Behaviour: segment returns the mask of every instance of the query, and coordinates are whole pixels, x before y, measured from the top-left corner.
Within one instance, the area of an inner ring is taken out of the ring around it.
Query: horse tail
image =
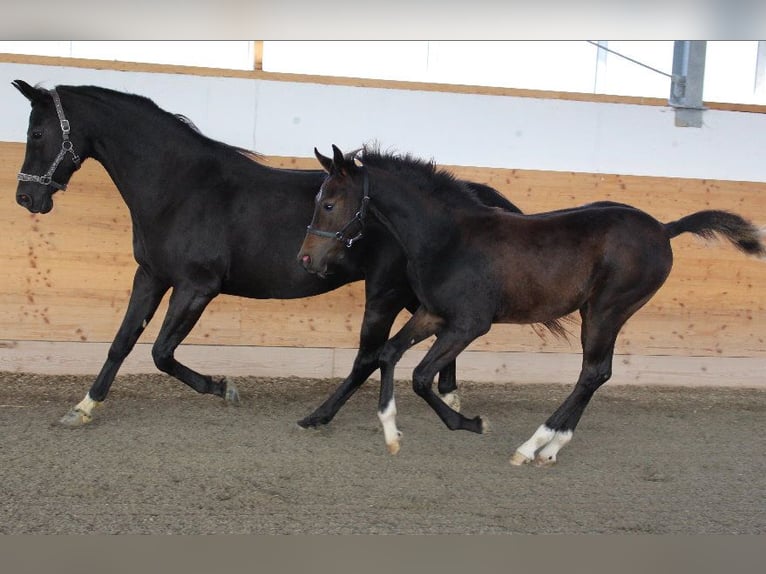
[[[717,233],[727,239],[739,250],[750,255],[766,258],[766,246],[764,242],[764,231],[738,215],[730,212],[717,210],[705,210],[688,215],[676,221],[663,224],[671,239],[683,233],[688,232],[695,234],[705,239],[713,239]]]

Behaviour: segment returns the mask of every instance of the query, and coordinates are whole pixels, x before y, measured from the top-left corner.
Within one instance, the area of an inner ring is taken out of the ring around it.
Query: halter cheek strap
[[[52,176],[66,154],[71,154],[75,169],[79,169],[81,161],[79,157],[74,151],[72,142],[69,138],[70,128],[69,122],[66,118],[58,94],[54,88],[50,91],[60,123],[63,138],[61,148],[58,154],[47,172],[41,176],[28,174],[21,172],[17,175],[18,181],[29,181],[38,183],[42,185],[51,186],[59,190],[66,190],[66,184],[60,184],[52,180]]]
[[[343,243],[348,249],[363,236],[364,222],[366,215],[370,198],[369,195],[369,181],[366,168],[364,171],[363,196],[360,207],[351,220],[342,227],[339,231],[333,232],[316,229],[310,225],[307,228],[307,233],[321,237],[334,239]],[[359,224],[359,232],[348,238],[347,233],[354,224]]]

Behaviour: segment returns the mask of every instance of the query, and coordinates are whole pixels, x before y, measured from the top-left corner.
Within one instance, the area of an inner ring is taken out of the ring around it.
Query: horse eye
[[[42,138],[43,134],[44,133],[40,130],[34,130],[32,133],[32,138],[34,139],[38,139]]]
[[[328,211],[332,211],[333,207],[334,209],[334,204],[330,203],[325,203],[323,206],[324,210]]]

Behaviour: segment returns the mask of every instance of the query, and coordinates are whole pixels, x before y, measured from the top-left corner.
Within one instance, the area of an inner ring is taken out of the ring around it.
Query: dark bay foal
[[[434,375],[495,323],[543,323],[555,329],[559,319],[577,311],[581,316],[582,369],[572,393],[514,454],[510,463],[518,465],[534,460],[543,465],[555,463],[559,450],[571,440],[574,431],[594,392],[611,377],[615,341],[622,326],[666,282],[673,260],[670,239],[686,231],[707,238],[719,233],[746,254],[764,257],[766,250],[759,230],[737,214],[713,210],[700,211],[669,223],[661,223],[643,211],[628,206],[606,202],[576,209],[531,215],[503,213],[478,202],[476,196],[449,173],[411,157],[382,154],[373,149],[363,150],[363,166],[355,165],[334,146],[332,159],[314,151],[328,174],[316,199],[313,219],[298,257],[307,269],[315,272],[317,263],[337,257],[338,247],[321,232],[336,231],[355,217],[363,225],[379,221],[397,241],[408,259],[407,272],[421,305],[404,327],[386,343],[380,358],[382,380],[378,413],[390,453],[399,450],[399,434],[395,421],[396,409],[393,394],[394,366],[408,348],[434,334],[438,337],[413,373],[413,387],[450,429],[484,430],[480,416],[470,420],[441,401],[431,388]]]

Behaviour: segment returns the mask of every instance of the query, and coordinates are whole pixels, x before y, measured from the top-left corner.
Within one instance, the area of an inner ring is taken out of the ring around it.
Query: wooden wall
[[[45,215],[32,215],[15,203],[16,174],[23,160],[23,144],[0,143],[0,225],[3,231],[0,237],[0,340],[7,347],[23,341],[64,342],[111,342],[126,308],[135,266],[131,252],[131,231],[128,211],[103,168],[92,159],[76,174],[67,191],[57,194],[53,212]],[[686,234],[674,240],[675,265],[670,278],[654,299],[627,324],[618,341],[617,354],[647,356],[659,355],[707,357],[766,357],[766,296],[766,263],[744,256],[727,243],[708,243]],[[738,211],[760,225],[766,225],[766,191],[760,183],[693,180],[574,173],[454,167],[460,177],[488,183],[500,190],[527,212],[555,209],[605,199],[631,203],[666,222],[702,208],[717,208]],[[362,284],[354,284],[325,295],[299,300],[247,300],[223,295],[213,302],[185,343],[193,345],[332,348],[355,349],[364,304]],[[536,353],[540,352],[579,353],[579,327],[573,323],[568,342],[548,336],[539,337],[530,326],[497,326],[470,347],[475,351]],[[267,160],[273,166],[315,168],[315,160],[273,157]],[[140,341],[151,343],[159,327],[164,305]]]

